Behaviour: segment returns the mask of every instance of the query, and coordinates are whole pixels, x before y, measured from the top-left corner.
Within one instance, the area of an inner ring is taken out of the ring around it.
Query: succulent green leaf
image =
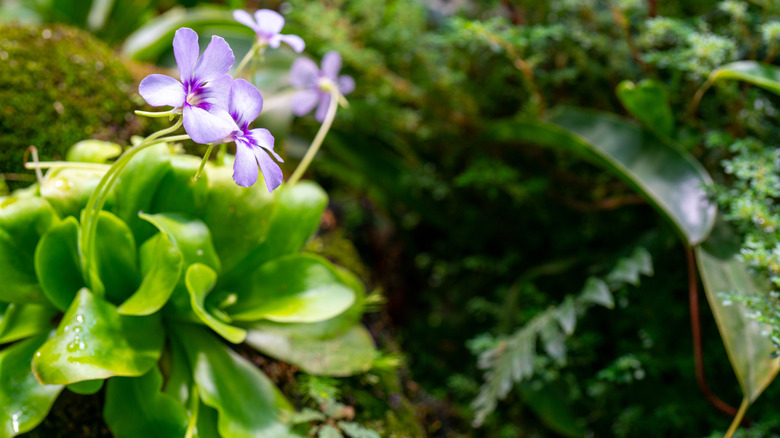
[[[139,376],[145,374],[159,359],[164,340],[164,332],[158,315],[144,316],[121,316],[114,305],[94,295],[84,287],[78,293],[72,304],[63,317],[55,334],[38,351],[32,362],[33,371],[40,382],[47,384],[68,384],[86,380],[103,379],[113,376]]]
[[[276,206],[274,198],[267,190],[263,184],[256,184],[248,189],[238,186],[232,178],[232,166],[216,166],[208,164],[206,169],[209,179],[209,187],[207,205],[202,218],[211,231],[215,248],[222,263],[224,272],[228,272],[266,237]]]
[[[114,377],[108,380],[105,405],[103,410],[105,421],[116,438],[149,438],[153,437],[166,438],[184,437],[188,422],[188,417],[185,408],[173,397],[161,391],[163,378],[160,371],[157,367],[153,367],[143,376],[133,378],[127,377]]]
[[[229,341],[236,344],[243,342],[246,337],[246,331],[228,324],[213,315],[206,309],[205,302],[207,296],[213,289],[217,280],[217,275],[215,271],[206,265],[196,263],[189,266],[186,273],[186,286],[190,296],[192,308],[197,317],[216,332]]]
[[[143,280],[140,286],[118,309],[119,313],[125,315],[148,315],[154,313],[162,308],[168,300],[178,284],[182,269],[183,257],[181,252],[167,234],[159,233],[146,241],[140,248],[139,255]]]
[[[53,226],[58,223],[59,219],[55,211],[45,200],[35,197],[14,197],[4,198],[0,203],[0,264],[3,268],[0,272],[0,282],[3,286],[0,295],[0,301],[9,302],[47,304],[46,298],[36,278],[35,265],[35,249],[43,235]]]
[[[343,312],[353,304],[356,296],[351,285],[344,282],[338,270],[324,258],[310,254],[293,254],[276,259],[261,266],[247,280],[247,288],[239,293],[237,302],[225,310],[234,320],[249,321],[266,319],[278,322],[314,322],[326,320]]]
[[[200,217],[203,212],[208,194],[209,180],[207,172],[202,173],[199,179],[195,182],[194,177],[198,170],[201,162],[201,158],[189,155],[170,155],[170,167],[168,171],[163,177],[154,196],[151,206],[148,212],[153,213],[157,212],[176,213],[191,217]]]
[[[722,66],[712,72],[708,80],[708,83],[723,79],[732,79],[744,81],[763,88],[775,94],[780,95],[780,68],[774,65],[764,64],[754,61],[739,61]]]
[[[358,325],[353,327],[344,333],[332,338],[320,339],[313,337],[306,337],[291,335],[282,330],[274,331],[267,328],[263,330],[250,330],[247,336],[246,343],[265,354],[296,366],[308,374],[334,376],[348,376],[368,371],[372,366],[377,356],[377,352],[370,334],[364,327]]]
[[[606,168],[632,186],[669,220],[684,240],[692,246],[702,242],[708,235],[714,223],[717,205],[707,197],[706,187],[711,183],[711,178],[703,167],[689,154],[624,119],[602,112],[568,108],[551,117],[548,122],[530,121],[519,121],[503,122],[494,126],[492,133],[497,139],[507,141],[525,141],[566,150],[579,154]]]
[[[780,368],[780,361],[769,356],[776,350],[770,340],[761,334],[762,328],[760,324],[747,316],[745,307],[741,303],[724,304],[723,299],[717,294],[736,291],[743,295],[753,295],[767,297],[771,287],[767,279],[754,276],[743,262],[738,258],[740,242],[724,222],[719,222],[708,240],[696,248],[696,254],[704,288],[733,369],[748,403],[753,403],[776,376]]]
[[[94,380],[87,380],[70,384],[66,386],[69,390],[77,394],[86,395],[91,395],[96,393],[102,388],[105,381],[104,379],[98,379]]]
[[[617,88],[617,95],[624,107],[647,128],[656,132],[668,138],[672,136],[674,129],[674,116],[669,101],[668,91],[663,83],[656,80],[644,79],[637,84],[627,80],[620,83]]]
[[[49,171],[40,186],[40,195],[49,202],[61,217],[70,216],[79,217],[80,212],[86,205],[90,196],[94,191],[106,170],[92,169],[83,169],[63,168],[61,169],[53,169]],[[112,208],[115,202],[113,189],[109,194],[105,206],[106,210]]]
[[[268,378],[255,366],[231,350],[203,328],[189,324],[178,324],[173,327],[177,340],[185,351],[193,370],[193,375],[202,402],[218,411],[218,427],[220,435],[225,438],[264,437],[273,438],[286,435],[288,429],[279,419],[292,410],[290,404]]]
[[[237,290],[236,285],[244,281],[247,275],[266,262],[280,256],[299,252],[319,227],[321,217],[327,205],[328,199],[327,195],[322,188],[311,182],[303,181],[289,187],[282,186],[275,191],[274,208],[267,231],[262,242],[231,270],[225,272],[223,282],[228,289]]]
[[[58,395],[63,389],[63,385],[41,385],[34,376],[29,365],[36,351],[47,339],[49,333],[44,333],[9,346],[0,352],[0,406],[4,406],[0,413],[0,437],[12,437],[30,430],[34,428],[44,420]]]
[[[56,315],[56,310],[49,306],[43,306],[35,304],[27,304],[9,303],[5,309],[0,324],[0,344],[3,344],[26,338],[41,333],[47,333],[51,331],[52,327],[52,318]]]
[[[35,256],[35,270],[43,292],[50,302],[61,311],[67,310],[77,293],[85,284],[81,269],[78,247],[79,226],[75,218],[71,216],[51,228],[41,239],[36,249]]]
[[[119,303],[131,295],[140,283],[140,279],[135,240],[130,228],[115,215],[107,211],[100,211],[96,234],[96,241],[97,267],[101,281],[105,288],[106,298],[115,303]]]
[[[161,182],[171,168],[170,160],[171,154],[167,144],[159,144],[138,152],[122,171],[115,186],[117,216],[130,226],[138,242],[143,242],[155,232],[154,227],[138,217],[140,212],[149,212],[156,193]]]
[[[118,157],[123,152],[122,147],[118,144],[110,142],[92,139],[88,139],[79,142],[73,145],[68,151],[66,155],[66,160],[74,162],[103,163],[107,163],[110,159]]]

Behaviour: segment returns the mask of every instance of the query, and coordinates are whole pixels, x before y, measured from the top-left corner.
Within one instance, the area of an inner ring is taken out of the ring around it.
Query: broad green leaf
[[[747,316],[745,307],[739,303],[724,306],[723,299],[718,294],[736,291],[743,295],[755,295],[766,298],[771,288],[769,282],[763,278],[758,278],[751,274],[747,266],[738,258],[740,243],[725,223],[719,222],[708,240],[696,248],[696,254],[705,292],[730,360],[747,402],[752,404],[775,377],[780,369],[780,361],[770,358],[771,354],[776,350],[769,339],[761,334],[762,328],[760,324]]]
[[[190,219],[178,214],[161,214],[140,214],[142,218],[151,223],[175,245],[182,255],[182,268],[177,285],[170,298],[170,305],[173,312],[182,318],[192,314],[189,294],[186,289],[185,280],[186,269],[192,264],[197,263],[203,264],[220,273],[221,264],[214,249],[209,229],[202,221],[195,219]]]
[[[72,215],[50,229],[41,239],[36,249],[35,256],[35,270],[43,292],[50,302],[61,311],[67,310],[77,293],[85,284],[81,269],[78,247],[78,238],[79,230],[78,223]]]
[[[43,306],[35,304],[24,304],[10,303],[5,309],[4,313],[0,322],[0,344],[11,342],[29,337],[37,334],[51,331],[52,325],[52,318],[56,315],[56,310],[49,306]]]
[[[235,320],[248,321],[264,319],[280,322],[316,322],[331,318],[347,310],[355,302],[355,294],[351,285],[344,282],[338,270],[324,258],[310,254],[292,254],[268,262],[252,273],[247,280],[247,289],[241,291],[235,304],[227,308],[226,312]]]
[[[696,245],[705,239],[713,226],[717,206],[709,199],[705,187],[711,183],[711,179],[704,168],[693,157],[624,119],[606,113],[569,108],[562,111],[551,117],[548,122],[528,121],[502,122],[494,126],[492,135],[503,141],[524,141],[571,151],[591,160],[609,170],[632,186],[666,217],[689,245]]]
[[[171,154],[167,144],[159,144],[140,151],[130,160],[119,176],[114,190],[116,195],[116,212],[118,217],[128,224],[135,236],[138,242],[143,242],[154,233],[154,227],[138,217],[140,212],[149,212],[155,195],[162,180],[171,168],[170,160]]]
[[[203,322],[227,340],[235,344],[243,342],[246,337],[246,331],[228,324],[213,315],[205,308],[205,299],[215,286],[217,279],[217,275],[215,271],[206,265],[196,263],[189,266],[186,273],[186,286],[189,293],[193,311]]]
[[[96,393],[102,388],[105,381],[104,379],[98,379],[94,380],[87,380],[69,384],[65,387],[69,390],[77,394],[86,395],[91,395]]]
[[[761,87],[773,93],[780,95],[780,68],[773,65],[764,64],[754,61],[739,61],[722,66],[712,72],[707,82],[708,84],[721,79],[732,79],[741,80]]]
[[[160,370],[156,367],[152,367],[144,376],[132,378],[126,377],[114,377],[108,380],[106,398],[103,414],[107,424],[116,438],[149,438],[153,437],[166,438],[184,437],[188,422],[186,410],[175,398],[161,391],[163,380]]]
[[[149,315],[161,309],[168,300],[178,284],[182,269],[183,257],[177,246],[172,243],[170,238],[167,234],[159,233],[146,241],[140,248],[139,255],[143,280],[138,290],[118,308],[118,313],[126,315]]]
[[[20,197],[12,196],[4,199],[0,204],[0,264],[3,268],[0,272],[0,283],[2,287],[0,291],[0,301],[10,302],[48,304],[36,277],[34,257],[35,249],[43,235],[53,226],[58,223],[59,219],[55,211],[45,200],[35,197]]]
[[[223,438],[253,438],[286,436],[287,428],[279,419],[293,409],[272,382],[255,366],[228,348],[205,329],[192,325],[179,324],[173,327],[177,340],[184,349],[193,369],[193,374],[202,402],[218,411],[218,429]]]
[[[104,170],[62,168],[50,170],[40,187],[40,195],[49,202],[61,217],[70,216],[79,217],[81,211],[86,205],[90,196],[94,191],[105,172]],[[104,208],[111,209],[115,202],[113,189],[109,194]]]
[[[32,362],[32,368],[38,380],[45,384],[68,384],[86,380],[103,379],[113,376],[139,376],[145,374],[159,359],[164,340],[164,331],[158,315],[146,316],[128,316],[120,315],[113,304],[95,296],[87,289],[83,287],[79,292],[72,304],[63,317],[55,334],[40,348]]]
[[[107,163],[110,159],[118,157],[123,151],[121,146],[116,143],[92,139],[81,141],[71,146],[66,155],[66,160],[74,162],[101,163]]]
[[[128,226],[115,215],[107,211],[100,211],[96,234],[96,242],[97,266],[100,278],[105,290],[106,297],[113,303],[119,303],[131,295],[139,285],[140,279],[135,241],[132,233]]]
[[[169,213],[178,213],[190,217],[200,217],[203,212],[208,194],[208,175],[204,172],[198,180],[193,181],[201,162],[201,158],[189,155],[180,155],[170,155],[170,168],[161,180],[148,213],[164,212]]]
[[[265,354],[296,366],[308,374],[344,377],[368,371],[372,366],[377,355],[372,338],[366,329],[359,325],[354,326],[345,333],[329,339],[320,339],[309,337],[290,336],[283,331],[261,330],[250,330],[245,341],[251,346]]]
[[[58,395],[63,389],[63,385],[41,385],[34,376],[29,365],[36,351],[47,339],[49,333],[44,333],[12,345],[2,350],[0,356],[0,404],[3,408],[0,412],[0,420],[3,424],[0,428],[0,437],[12,437],[30,430],[34,428],[44,420]]]
[[[319,227],[321,217],[327,205],[328,199],[327,195],[322,188],[315,184],[307,181],[302,181],[290,187],[283,186],[275,191],[274,208],[264,240],[230,271],[224,273],[223,283],[227,289],[236,290],[236,285],[244,281],[247,275],[266,262],[280,256],[299,252]]]
[[[206,168],[209,179],[209,187],[207,204],[203,216],[203,220],[211,230],[214,244],[225,272],[229,271],[266,237],[276,204],[273,196],[269,194],[264,184],[258,183],[249,188],[239,187],[232,178],[232,166],[214,166],[209,163]]]
[[[617,88],[617,95],[624,107],[647,128],[667,137],[671,137],[674,129],[674,117],[669,103],[668,92],[664,84],[656,80],[646,79],[636,83],[626,80],[620,83]]]

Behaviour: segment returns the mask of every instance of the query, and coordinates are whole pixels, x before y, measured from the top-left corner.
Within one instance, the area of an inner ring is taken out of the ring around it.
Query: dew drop
[[[79,314],[75,317],[76,322],[81,323],[85,322],[84,321],[84,319],[83,315]]]
[[[72,342],[67,345],[66,350],[69,352],[74,352],[78,350],[78,344]]]
[[[74,326],[72,330],[75,333],[80,333],[82,329],[80,326]]]
[[[36,357],[41,357],[41,352],[36,352]]]
[[[203,254],[203,250],[200,249],[196,251],[196,253],[198,256],[202,256]]]
[[[78,350],[80,350],[82,351],[86,349],[86,343],[84,341],[80,341],[78,344]]]

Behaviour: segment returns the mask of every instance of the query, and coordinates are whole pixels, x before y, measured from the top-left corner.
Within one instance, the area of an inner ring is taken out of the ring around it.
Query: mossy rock
[[[97,137],[121,141],[129,137],[128,123],[136,106],[131,96],[134,82],[130,72],[105,44],[84,31],[61,25],[29,26],[11,23],[0,23],[0,173],[14,173],[23,172],[22,156],[29,145],[37,146],[41,161],[63,158],[70,145],[86,138]]]

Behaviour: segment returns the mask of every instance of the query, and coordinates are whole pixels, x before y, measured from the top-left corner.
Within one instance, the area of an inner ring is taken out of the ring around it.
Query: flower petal
[[[174,55],[179,69],[181,81],[185,84],[192,76],[193,69],[197,62],[199,54],[198,34],[190,28],[181,28],[176,31],[173,42]]]
[[[257,180],[258,174],[258,165],[256,157],[252,152],[250,147],[244,141],[236,141],[236,153],[233,168],[233,179],[239,186],[248,187],[254,185]]]
[[[270,36],[278,34],[283,28],[285,21],[283,17],[278,12],[267,9],[262,9],[255,12],[255,18],[257,25],[256,30],[266,36]]]
[[[183,122],[185,130],[192,140],[201,144],[205,144],[221,140],[237,130],[237,127],[227,112],[220,110],[209,112],[203,109],[190,105],[184,105],[183,112]]]
[[[322,96],[319,104],[316,110],[315,115],[316,120],[321,123],[323,122],[328,110],[329,105],[331,98],[330,94]]]
[[[261,148],[256,147],[251,149],[259,164],[267,187],[270,193],[282,183],[283,179],[283,174],[278,164]]]
[[[290,75],[290,82],[292,86],[300,88],[314,88],[317,86],[317,82],[319,71],[317,65],[311,60],[307,58],[299,58],[294,61],[291,67],[289,75]]]
[[[338,86],[339,92],[343,95],[349,94],[354,91],[355,85],[355,81],[351,76],[347,75],[341,75],[338,80]]]
[[[222,37],[217,36],[213,36],[211,41],[198,62],[194,68],[193,75],[193,81],[197,83],[213,80],[227,74],[234,62],[234,55],[229,45]]]
[[[226,74],[209,82],[203,87],[204,94],[204,100],[209,104],[205,109],[212,112],[217,109],[221,110],[228,111],[230,91],[233,83],[233,78],[229,75]]]
[[[151,74],[142,80],[139,86],[139,93],[150,106],[166,106],[179,107],[183,105],[185,98],[185,94],[183,86],[179,81],[169,76],[158,74]]]
[[[331,51],[326,53],[323,57],[322,62],[322,72],[324,76],[330,79],[335,82],[337,81],[337,78],[340,71],[342,62],[341,57],[339,53],[335,51]]]
[[[257,26],[254,20],[251,15],[247,12],[243,10],[234,10],[233,15],[234,19],[238,22],[247,26],[256,31],[257,31]]]
[[[280,42],[284,42],[290,46],[295,52],[300,53],[304,50],[305,46],[304,40],[300,37],[296,35],[285,35],[277,34],[272,37],[269,41],[269,46],[273,48],[279,48]]]
[[[291,105],[293,112],[296,116],[302,116],[312,111],[317,104],[320,98],[320,92],[310,89],[297,91],[292,97]]]
[[[273,149],[275,140],[273,136],[268,129],[261,128],[251,129],[250,133],[251,137],[257,145],[265,149],[274,156],[274,158],[280,162],[285,162]]]
[[[261,111],[263,106],[263,99],[261,93],[255,86],[243,79],[237,79],[232,82],[232,87],[230,91],[229,112],[231,116],[240,128],[244,129],[257,118]]]

